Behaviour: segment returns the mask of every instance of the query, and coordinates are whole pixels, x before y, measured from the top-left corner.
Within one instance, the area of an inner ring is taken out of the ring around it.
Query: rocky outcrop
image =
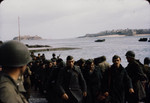
[[[108,31],[109,30],[100,32],[99,33],[87,34],[84,36],[79,37],[79,38],[88,37],[92,37],[105,36],[116,35],[120,35],[131,36],[145,34],[150,34],[150,29],[120,29],[116,30],[112,30]]]
[[[37,48],[48,47],[52,47],[48,45],[37,45],[39,44],[34,45],[30,45],[26,44],[27,47],[30,48]]]
[[[37,36],[24,35],[26,36],[20,36],[20,40],[38,40],[42,39],[42,38],[36,35]],[[19,36],[15,37],[14,36],[13,40],[19,40]]]

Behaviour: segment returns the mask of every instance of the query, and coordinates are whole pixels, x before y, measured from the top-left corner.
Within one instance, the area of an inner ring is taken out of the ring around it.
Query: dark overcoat
[[[104,92],[109,92],[109,98],[111,103],[125,103],[125,89],[126,91],[125,87],[126,88],[129,90],[129,88],[132,88],[132,85],[131,80],[126,71],[122,66],[121,64],[119,68],[117,68],[114,66],[116,65],[112,65],[110,69],[106,70],[103,80],[104,78],[103,83],[103,88]]]
[[[83,92],[86,92],[87,90],[87,88],[86,83],[82,74],[81,71],[78,66],[75,66],[71,69],[67,67],[66,67],[60,71],[59,75],[58,76],[57,84],[58,88],[58,92],[60,95],[61,96],[65,93],[70,97],[68,98],[73,98],[72,100],[76,100],[76,101],[76,103],[80,103],[82,101],[83,97]],[[72,101],[74,102],[75,102],[75,101]]]
[[[139,63],[135,60],[135,61],[129,63],[126,68],[128,74],[132,81],[134,91],[135,91],[134,95],[132,96],[129,95],[128,98],[129,102],[131,100],[133,102],[137,102],[143,98],[144,98],[143,91],[141,88],[141,84],[140,81],[143,81],[147,79],[145,74],[143,72],[141,67]]]
[[[86,81],[87,87],[87,94],[86,103],[98,103],[97,98],[99,94],[101,91],[101,79],[102,79],[99,72],[101,71],[96,68],[94,70],[91,74],[90,71],[90,70],[86,68],[84,69],[87,69],[85,73],[84,72],[84,77]]]

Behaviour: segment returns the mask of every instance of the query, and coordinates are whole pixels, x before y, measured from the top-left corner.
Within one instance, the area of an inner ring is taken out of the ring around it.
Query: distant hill
[[[87,37],[95,37],[102,36],[115,35],[121,35],[130,36],[144,34],[150,34],[150,29],[119,29],[117,30],[112,30],[108,31],[108,30],[97,33],[90,34],[86,34],[85,36],[78,37],[80,38]]]
[[[43,38],[36,35],[34,36],[27,35],[23,35],[25,36],[20,36],[20,40],[39,40]],[[14,36],[13,40],[19,40],[19,36],[15,37]]]

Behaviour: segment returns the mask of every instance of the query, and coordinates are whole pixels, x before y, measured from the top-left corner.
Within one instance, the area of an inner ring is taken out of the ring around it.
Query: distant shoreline
[[[137,34],[134,36],[145,36],[149,35],[150,37],[150,34]]]
[[[127,35],[107,35],[105,36],[97,36],[100,37],[123,37]],[[150,34],[137,34],[132,36],[145,36],[149,35],[150,37]]]

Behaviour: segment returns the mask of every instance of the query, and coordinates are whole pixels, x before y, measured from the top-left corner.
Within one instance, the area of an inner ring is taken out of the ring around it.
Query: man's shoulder
[[[76,65],[74,66],[76,69],[80,69],[80,67]]]
[[[76,71],[81,72],[80,67],[78,66],[74,66],[74,68]]]
[[[3,74],[1,75],[0,76],[0,88],[7,87],[8,88],[13,87],[14,88],[15,87],[15,83],[14,82],[8,75]]]
[[[7,87],[9,87],[11,84],[9,79],[3,75],[1,75],[0,78],[0,88]]]

